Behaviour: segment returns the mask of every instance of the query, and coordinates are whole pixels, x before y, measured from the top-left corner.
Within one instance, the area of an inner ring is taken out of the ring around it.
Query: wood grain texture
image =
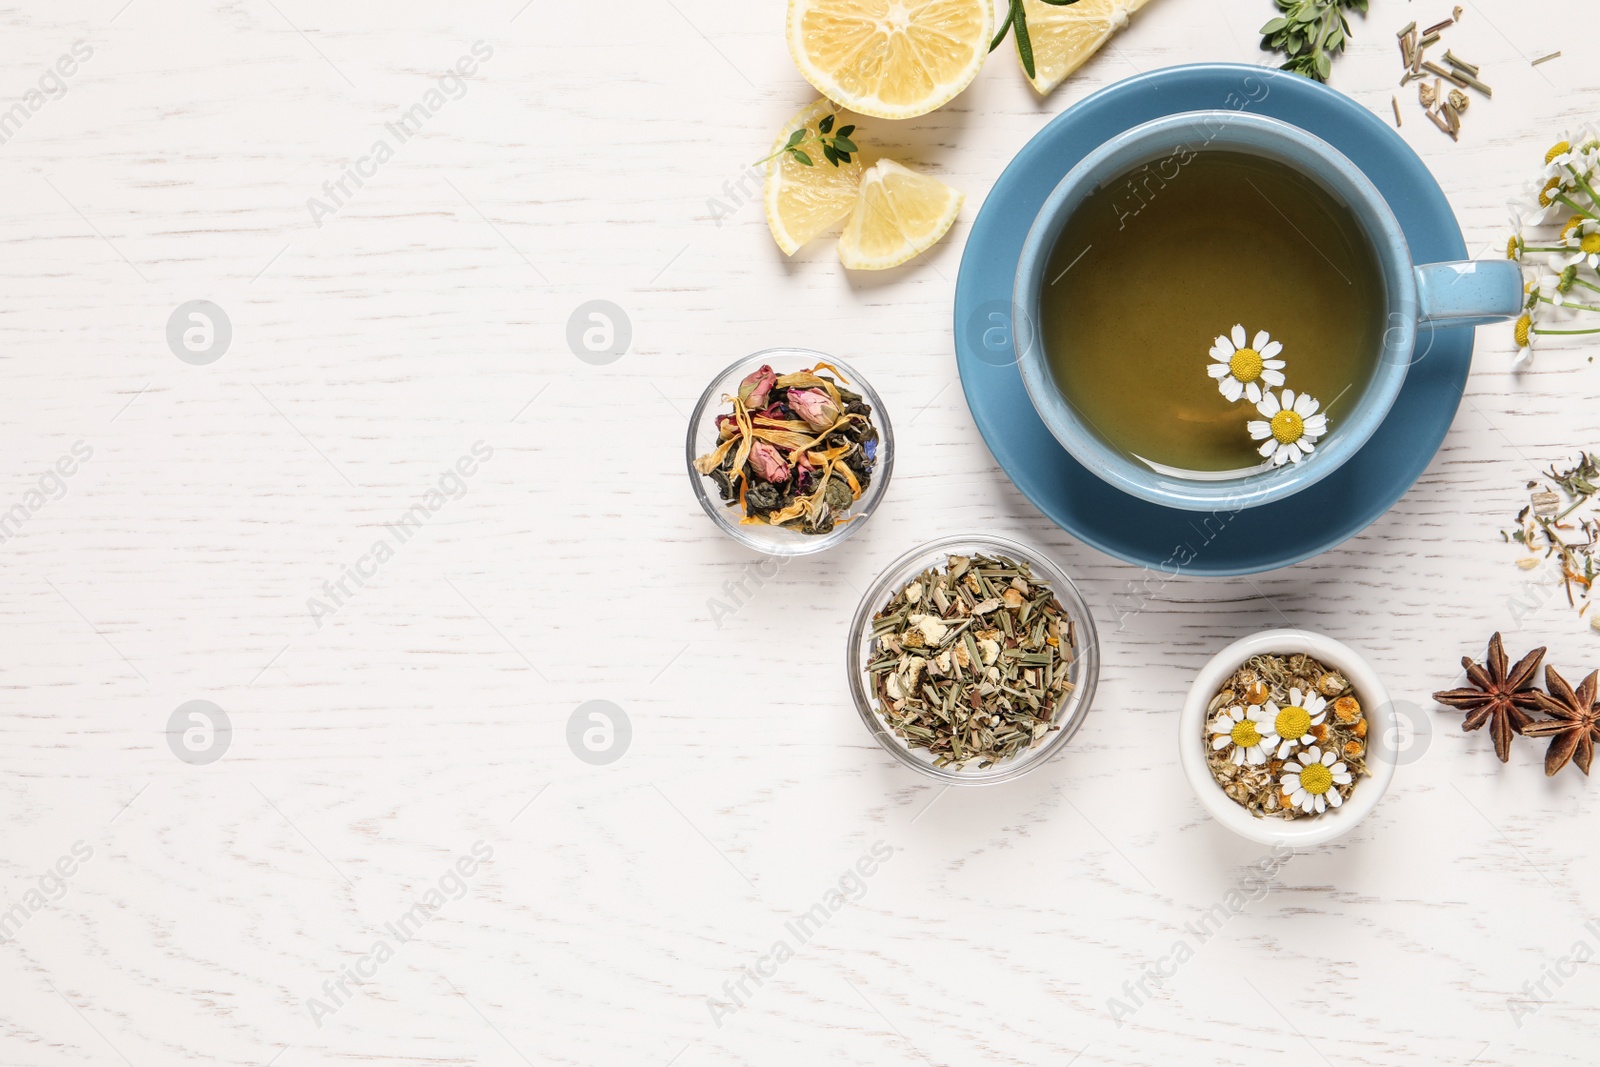
[[[1574,771],[1545,781],[1537,744],[1520,744],[1509,766],[1427,699],[1497,627],[1577,672],[1600,663],[1599,637],[1555,599],[1518,623],[1509,605],[1527,579],[1497,535],[1534,470],[1600,441],[1593,345],[1548,344],[1531,371],[1513,376],[1509,330],[1482,330],[1466,402],[1429,472],[1391,512],[1349,543],[1302,565],[1250,579],[1173,578],[1118,626],[1112,606],[1142,575],[1055,530],[1000,475],[965,411],[950,341],[953,282],[971,219],[1006,162],[1051,115],[1132,72],[1199,60],[1262,61],[1253,31],[1272,13],[1265,0],[1158,0],[1051,99],[1038,101],[1004,53],[943,112],[858,135],[968,192],[953,234],[920,264],[878,276],[846,275],[825,239],[786,260],[771,246],[760,205],[730,195],[781,121],[813,96],[788,59],[777,1],[586,4],[329,0],[65,0],[0,8],[0,106],[23,98],[78,40],[93,54],[0,148],[1,512],[82,441],[93,455],[4,542],[0,582],[0,908],[25,908],[1,951],[0,1060],[9,1065],[873,1064],[1592,1064],[1599,1035],[1594,967],[1561,961],[1600,950],[1600,793]],[[1034,540],[1074,573],[1102,619],[1105,669],[1096,709],[1063,758],[1010,787],[942,793],[896,767],[860,728],[841,671],[845,626],[862,590],[887,561],[924,539],[977,528]],[[1286,619],[1364,648],[1432,738],[1358,833],[1283,864],[1267,892],[1204,939],[1190,930],[1267,856],[1207,820],[1180,777],[1173,726],[1190,676],[1224,642]],[[880,514],[825,558],[791,562],[720,621],[707,606],[756,562],[706,522],[686,485],[680,449],[688,410],[710,375],[740,354],[783,343],[836,351],[871,375],[895,418],[900,463]],[[1453,145],[1408,108],[1403,133],[1439,175],[1475,253],[1504,246],[1506,205],[1558,131],[1600,113],[1593,11],[1576,0],[1468,0],[1450,42],[1496,86]],[[1398,73],[1392,31],[1448,14],[1447,4],[1375,0],[1333,84],[1385,117]],[[493,55],[320,226],[306,207],[482,40]],[[478,441],[493,453],[329,618],[306,605],[364,558]],[[179,362],[164,339],[173,308],[199,298],[220,304],[233,324],[230,350],[209,367]],[[592,298],[626,309],[634,342],[614,364],[590,366],[567,349],[568,316]],[[193,698],[220,704],[234,727],[224,758],[193,767],[168,748],[168,717]],[[568,717],[590,699],[623,707],[633,736],[621,761],[591,767],[568,750]],[[383,940],[392,952],[324,1018],[307,1008]],[[387,930],[430,893],[464,886],[403,943]],[[1114,1019],[1108,1001],[1142,979],[1149,995],[1130,1018]],[[46,873],[79,842],[93,854],[59,887]],[[707,1004],[743,978],[745,1006],[718,1020]],[[843,877],[879,841],[895,851],[870,877]],[[782,939],[796,951],[758,984],[747,977]],[[1147,976],[1186,938],[1194,956],[1154,984]],[[821,903],[828,918],[801,943],[787,924]],[[479,841],[493,854],[469,879],[451,875]],[[1547,1004],[1514,1013],[1543,978]]]

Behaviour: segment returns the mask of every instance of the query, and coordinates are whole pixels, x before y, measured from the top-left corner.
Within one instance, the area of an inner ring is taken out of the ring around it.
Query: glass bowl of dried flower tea
[[[1320,845],[1346,833],[1374,809],[1392,781],[1397,760],[1395,711],[1382,680],[1365,659],[1343,643],[1307,631],[1282,629],[1253,634],[1220,651],[1201,671],[1190,690],[1179,720],[1180,754],[1183,770],[1203,807],[1228,829],[1255,842],[1293,846]]]
[[[865,595],[852,621],[847,658],[850,685],[861,719],[883,748],[904,765],[947,784],[980,785],[1009,781],[1046,762],[1066,746],[1090,709],[1098,678],[1100,645],[1089,608],[1071,579],[1042,553],[1006,539],[976,535],[944,538],[919,547],[893,562]]]
[[[889,482],[893,458],[892,431],[878,393],[848,364],[817,352],[794,347],[760,351],[733,363],[711,381],[695,407],[688,430],[687,455],[690,478],[701,506],[725,533],[749,547],[771,556],[800,556],[822,551],[852,535],[873,513]]]

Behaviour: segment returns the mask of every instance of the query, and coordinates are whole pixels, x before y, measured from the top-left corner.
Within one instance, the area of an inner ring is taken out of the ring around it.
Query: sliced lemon
[[[903,119],[925,114],[948,102],[972,82],[985,60],[994,27],[992,0],[789,0],[787,35],[792,55],[803,76],[821,92],[840,105],[861,114],[892,119]]]
[[[771,149],[776,154],[768,160],[764,191],[767,220],[776,243],[787,256],[846,217],[856,203],[863,166],[859,153],[853,154],[851,163],[835,166],[826,160],[817,141],[819,121],[835,112],[835,106],[824,98],[801,110],[786,123]],[[805,129],[805,138],[796,146],[813,161],[808,167],[784,150],[794,130]]]
[[[1023,0],[1035,63],[1035,75],[1029,80],[1040,94],[1048,94],[1092,56],[1119,30],[1127,25],[1132,15],[1150,0],[1081,0],[1070,6],[1056,6],[1036,0]]]
[[[891,160],[881,160],[863,174],[857,202],[837,245],[840,259],[848,269],[881,270],[900,265],[936,244],[954,224],[965,197],[961,192],[936,179],[919,174]]]

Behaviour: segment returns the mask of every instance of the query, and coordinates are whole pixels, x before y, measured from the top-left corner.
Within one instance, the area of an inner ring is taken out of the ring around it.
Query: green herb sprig
[[[1036,69],[1030,34],[1028,30],[1023,0],[1009,0],[1008,12],[990,46],[991,53],[999,46],[1011,30],[1015,29],[1018,51],[1027,76],[1031,79],[1036,76]],[[1039,0],[1051,6],[1071,6],[1079,0]]]
[[[1366,14],[1370,0],[1274,0],[1282,15],[1267,22],[1259,32],[1263,35],[1261,50],[1284,52],[1287,58],[1280,68],[1325,83],[1331,72],[1332,60],[1343,51],[1350,37],[1350,27],[1343,11],[1351,10]]]
[[[792,133],[783,147],[754,164],[759,166],[778,156],[786,153],[797,162],[808,167],[815,166],[814,160],[801,146],[814,140],[820,145],[823,158],[835,167],[852,162],[853,154],[860,150],[849,138],[856,129],[855,125],[844,125],[834,131],[835,115],[829,113],[818,124],[819,136],[813,139],[807,137],[807,128],[803,126]]]

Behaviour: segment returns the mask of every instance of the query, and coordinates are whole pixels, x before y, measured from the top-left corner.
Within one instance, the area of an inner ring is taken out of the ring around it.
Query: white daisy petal
[[[1275,453],[1277,446],[1277,442],[1269,437],[1263,445],[1258,449],[1258,453],[1264,457],[1273,457],[1276,463]]]
[[[1302,415],[1302,419],[1307,418],[1314,414],[1320,405],[1318,401],[1303,392],[1294,404],[1295,413]]]
[[[1251,403],[1258,403],[1261,397],[1262,393],[1260,386],[1256,382],[1252,381],[1245,386],[1245,391]]]
[[[1276,361],[1275,358],[1283,349],[1283,344],[1273,341],[1259,349],[1259,353],[1267,363],[1266,366],[1275,366],[1280,367],[1283,365],[1282,361]]]
[[[1303,769],[1303,764],[1297,761],[1292,761],[1285,764],[1284,766],[1287,771],[1298,773]]]
[[[1226,377],[1230,373],[1230,369],[1226,362],[1212,364],[1207,368],[1208,376],[1219,379]]]
[[[1258,411],[1269,420],[1281,410],[1278,398],[1274,393],[1266,392],[1257,406]]]
[[[1305,698],[1300,689],[1296,688],[1291,688],[1289,698],[1291,706],[1298,706],[1303,708]]]
[[[1236,747],[1232,754],[1232,762],[1236,765],[1243,765],[1245,757],[1245,751],[1241,748]]]
[[[1221,380],[1219,388],[1222,394],[1229,402],[1237,402],[1245,391],[1245,386],[1234,378],[1228,377]]]
[[[1279,370],[1270,369],[1264,369],[1261,375],[1262,380],[1272,387],[1280,387],[1285,383],[1286,379],[1285,375]]]
[[[1285,791],[1292,792],[1299,790],[1301,786],[1300,777],[1298,774],[1288,774],[1281,777],[1281,783]]]
[[[1303,436],[1293,444],[1298,448],[1299,452],[1308,455],[1312,453],[1314,445],[1312,441]]]
[[[1235,349],[1247,347],[1247,334],[1242,324],[1236,324],[1230,332]]]
[[[1247,751],[1247,760],[1250,765],[1260,765],[1266,763],[1266,756],[1259,747],[1253,747]]]
[[[1319,794],[1314,796],[1313,800],[1316,813],[1320,814],[1326,810],[1326,804],[1325,795]]]
[[[1215,349],[1220,350],[1225,354],[1223,358],[1231,357],[1236,348],[1227,336],[1218,336],[1214,343]]]
[[[1280,399],[1282,409],[1292,410],[1296,402],[1296,395],[1293,390],[1287,388],[1283,390]]]
[[[1273,457],[1273,462],[1275,466],[1281,466],[1288,462],[1298,462],[1300,453],[1291,446],[1286,446],[1279,449]]]
[[[1312,436],[1321,436],[1326,432],[1327,426],[1326,416],[1322,414],[1316,414],[1304,420],[1305,433]]]
[[[1251,347],[1255,349],[1259,355],[1270,341],[1270,336],[1268,332],[1263,330],[1257,332],[1252,341]]]
[[[1335,790],[1330,790],[1326,795],[1327,803],[1335,808],[1339,807],[1342,803],[1342,796]]]
[[[1227,734],[1221,734],[1213,739],[1213,751],[1219,751],[1229,745],[1231,741],[1231,737]]]
[[[1230,361],[1231,353],[1223,348],[1219,345],[1214,345],[1209,351],[1211,358],[1217,362],[1225,364]]]
[[[1345,774],[1338,774],[1333,776],[1333,781],[1338,784],[1343,785],[1349,785],[1353,779],[1351,775],[1347,773]]]
[[[1262,421],[1252,421],[1247,424],[1247,429],[1252,439],[1257,440],[1262,440],[1271,437],[1271,431],[1269,423]]]

